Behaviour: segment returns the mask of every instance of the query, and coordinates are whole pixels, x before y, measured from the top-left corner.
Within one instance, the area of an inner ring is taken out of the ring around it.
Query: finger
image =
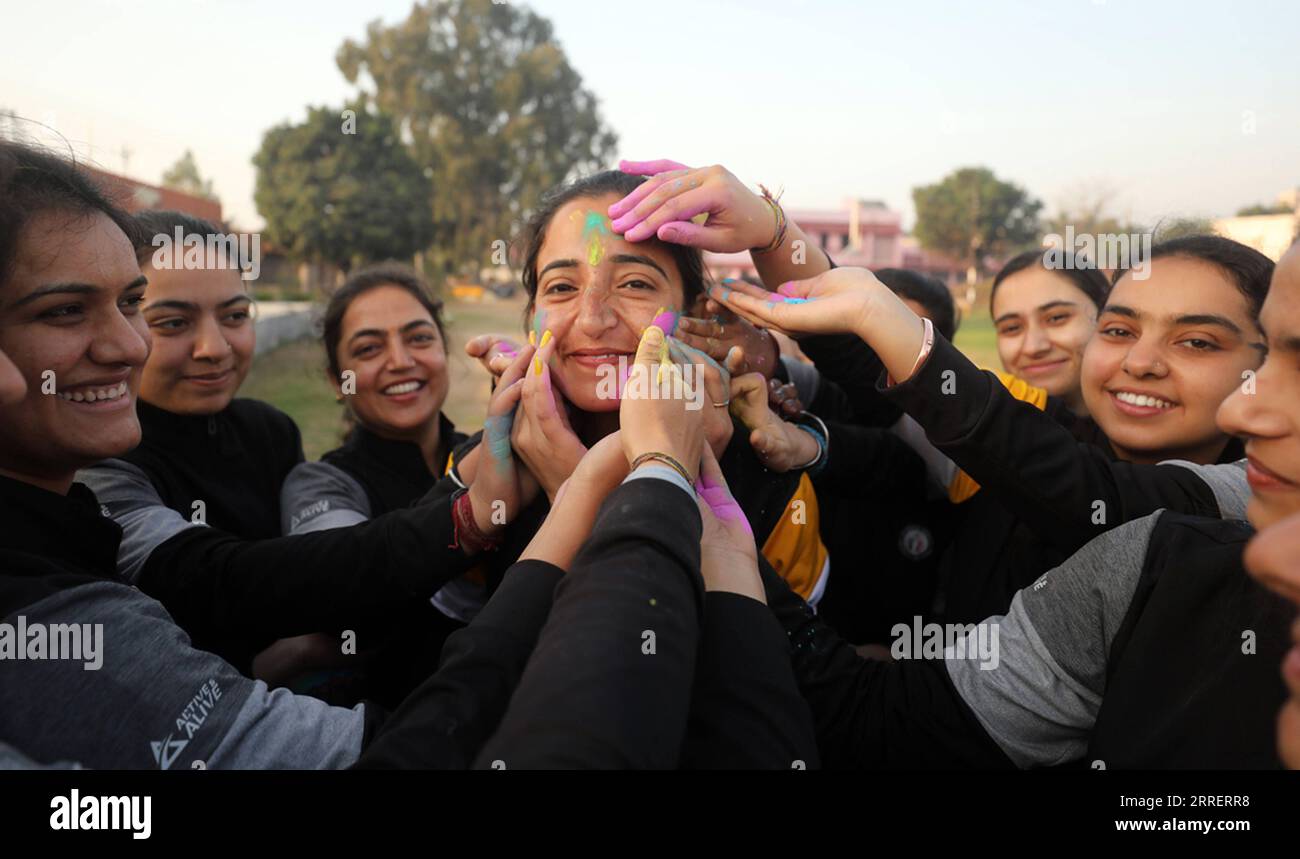
[[[465,352],[470,357],[479,358],[486,354],[492,343],[492,335],[488,334],[476,336],[468,340],[465,345]]]
[[[657,326],[649,325],[643,332],[634,360],[634,364],[645,365],[649,367],[655,367],[661,363],[663,349],[665,341],[665,332]]]
[[[734,278],[723,278],[720,283],[727,289],[750,295],[756,298],[766,301],[770,295],[769,291],[760,286],[753,284],[746,280]]]
[[[733,346],[723,358],[723,365],[733,376],[744,371],[747,365],[744,349],[739,346]]]
[[[527,370],[530,360],[534,355],[536,351],[535,347],[525,345],[501,375],[498,386],[507,386],[522,378]]]
[[[660,188],[665,182],[673,181],[691,172],[688,167],[659,173],[648,179],[623,198],[610,206],[607,213],[616,223],[624,216],[630,212],[646,198]],[[615,227],[616,232],[622,229]]]
[[[687,357],[682,363],[701,363],[706,365],[706,375],[708,370],[714,371],[721,379],[725,386],[729,388],[731,375],[721,364],[705,352],[698,349],[675,338],[669,338],[669,342],[678,345]]]
[[[698,248],[707,249],[714,243],[714,239],[720,232],[720,228],[692,222],[688,220],[675,220],[663,224],[656,230],[656,236],[662,241],[669,243]]]
[[[711,337],[703,337],[679,331],[675,338],[686,344],[707,354],[716,361],[720,361],[726,358],[725,346]]]
[[[621,160],[618,167],[621,172],[637,175],[650,175],[677,170],[691,170],[688,166],[669,159],[659,159],[648,161],[641,161]]]
[[[698,186],[698,179],[688,178],[678,178],[669,182],[612,225],[629,242],[637,242],[656,236],[660,227],[668,223],[686,221],[699,214],[717,210],[722,207],[724,190],[716,187],[702,188]]]
[[[725,286],[708,286],[710,296],[715,298],[747,321],[769,327],[775,327],[783,331],[799,330],[798,326],[791,324],[791,312],[800,306],[779,302],[771,302],[754,297],[739,290],[732,290]],[[766,293],[769,297],[773,293]]]
[[[722,338],[724,331],[723,325],[715,320],[686,316],[682,316],[678,321],[679,331],[687,331],[702,338]]]

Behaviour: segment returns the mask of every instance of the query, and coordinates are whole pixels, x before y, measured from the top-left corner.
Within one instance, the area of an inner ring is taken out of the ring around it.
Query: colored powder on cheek
[[[532,330],[538,343],[539,343],[544,330],[546,314],[546,310],[537,310],[534,315]]]
[[[668,309],[656,315],[650,324],[658,327],[664,332],[666,336],[671,336],[675,334],[680,314],[672,309]]]

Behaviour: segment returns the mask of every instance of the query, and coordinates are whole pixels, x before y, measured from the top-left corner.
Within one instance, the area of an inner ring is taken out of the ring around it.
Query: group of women
[[[0,660],[0,690],[19,705],[0,711],[0,746],[23,764],[102,767],[737,767],[956,766],[1300,767],[1300,627],[1292,627],[1300,585],[1300,250],[1278,264],[1231,240],[1201,235],[1157,244],[1142,279],[1121,269],[1110,280],[1073,257],[1058,269],[1034,251],[1010,260],[996,276],[990,302],[1003,372],[981,371],[950,344],[958,321],[947,288],[914,272],[838,268],[765,191],[757,195],[724,168],[632,161],[553,190],[531,215],[520,254],[528,305],[522,331],[471,340],[492,390],[481,427],[469,436],[445,417],[450,333],[419,275],[391,262],[354,271],[324,308],[322,364],[347,415],[347,435],[317,462],[305,462],[297,426],[274,406],[236,396],[255,354],[254,304],[233,260],[192,268],[155,268],[151,236],[220,231],[179,212],[122,213],[74,163],[26,145],[0,142],[0,614],[30,627],[102,623],[107,652],[98,672],[64,660]],[[889,645],[916,618],[958,631],[943,652],[903,654]],[[759,283],[709,279],[704,252],[750,252]],[[685,376],[704,388],[703,408],[646,389],[681,390]],[[968,658],[990,626],[997,659]]]

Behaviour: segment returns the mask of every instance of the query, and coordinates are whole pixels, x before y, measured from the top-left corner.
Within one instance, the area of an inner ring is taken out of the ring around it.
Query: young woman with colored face
[[[0,356],[0,481],[0,617],[22,616],[31,624],[103,624],[103,640],[94,669],[74,659],[0,660],[0,699],[21,704],[0,708],[0,734],[35,762],[74,760],[94,768],[333,768],[351,766],[467,767],[503,714],[548,613],[551,593],[582,545],[602,500],[627,471],[627,459],[651,445],[664,450],[673,430],[650,420],[638,421],[639,439],[604,446],[624,466],[621,472],[599,456],[573,473],[552,527],[543,528],[499,588],[482,624],[472,624],[449,642],[437,675],[419,686],[392,717],[369,705],[334,707],[251,680],[217,655],[192,645],[188,631],[207,636],[229,628],[270,637],[377,621],[411,601],[426,601],[448,576],[435,568],[453,537],[448,504],[425,503],[343,530],[263,541],[244,541],[192,523],[154,520],[147,530],[173,533],[154,548],[130,580],[119,574],[121,530],[91,491],[75,479],[77,469],[128,452],[141,439],[134,404],[150,345],[141,307],[147,286],[132,249],[136,222],[108,201],[86,175],[69,162],[15,143],[0,142]],[[180,740],[170,740],[180,712],[202,712]],[[686,567],[661,574],[690,576]]]
[[[1162,507],[1207,515],[1239,516],[1245,488],[1240,465],[1206,466],[1240,460],[1240,446],[1213,423],[1218,404],[1257,369],[1262,339],[1256,319],[1273,264],[1254,251],[1220,237],[1194,237],[1156,246],[1148,280],[1120,273],[1082,361],[1082,393],[1094,424],[1094,436],[1018,400],[991,375],[980,372],[943,339],[930,336],[921,320],[866,272],[837,269],[808,283],[784,286],[778,294],[714,289],[715,297],[758,323],[801,332],[857,332],[880,355],[896,385],[882,389],[882,397],[901,406],[924,427],[931,441],[984,488],[968,506],[943,568],[946,619],[969,622],[1003,610],[1016,590],[1103,530]],[[1154,466],[1164,460],[1182,460],[1182,464]]]
[[[497,433],[510,443],[479,445],[452,473],[473,489],[498,451],[513,450],[549,498],[592,443],[618,428],[620,374],[634,353],[641,333],[654,319],[671,335],[677,318],[703,295],[704,273],[700,254],[694,249],[655,240],[631,243],[617,235],[606,210],[640,186],[642,179],[616,171],[585,178],[550,195],[533,218],[529,231],[522,279],[531,299],[527,319],[537,353],[519,385],[519,408],[497,425]],[[802,594],[817,599],[826,579],[829,560],[815,528],[816,502],[810,482],[801,471],[778,476],[762,468],[745,438],[733,438],[725,369],[671,336],[667,347],[674,360],[692,367],[692,406],[704,409],[709,442],[766,555]],[[538,517],[541,508],[523,513],[518,528],[504,529],[506,545],[531,531],[522,521]],[[512,552],[505,548],[493,562],[507,563]],[[696,463],[682,464],[693,473]]]

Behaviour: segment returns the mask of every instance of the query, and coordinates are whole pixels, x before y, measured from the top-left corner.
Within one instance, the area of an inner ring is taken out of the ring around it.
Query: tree
[[[334,264],[345,271],[360,261],[409,257],[427,245],[433,230],[427,203],[432,195],[431,183],[406,150],[391,117],[366,111],[358,105],[343,109],[311,108],[304,124],[285,123],[267,131],[253,160],[256,170],[254,201],[266,224],[266,239],[299,261]]]
[[[430,259],[441,272],[476,270],[488,262],[494,241],[510,238],[544,191],[577,174],[596,169],[613,155],[617,137],[601,123],[595,96],[587,90],[556,41],[550,22],[529,10],[487,0],[434,0],[414,6],[407,20],[390,27],[377,20],[368,26],[364,42],[346,41],[335,59],[350,84],[368,78],[374,89],[362,94],[366,101],[396,118],[417,162],[433,180],[438,194],[429,203],[435,227]]]
[[[1045,231],[1061,236],[1065,235],[1068,227],[1072,227],[1075,235],[1089,234],[1094,236],[1139,234],[1145,231],[1140,226],[1109,214],[1115,193],[1110,187],[1094,184],[1078,187],[1067,193],[1056,213],[1045,222]]]
[[[938,183],[913,189],[913,198],[917,214],[915,233],[922,246],[968,262],[968,283],[975,283],[986,256],[1004,256],[1021,247],[1038,243],[1039,225],[1038,216],[1043,204],[1014,184],[997,179],[989,168],[969,167],[956,170]]]
[[[1284,204],[1286,203],[1279,202],[1272,204],[1256,204],[1239,209],[1236,214],[1238,216],[1250,216],[1284,214],[1290,214],[1295,211],[1294,207]]]
[[[161,183],[163,187],[209,199],[216,199],[211,180],[203,180],[192,152],[188,148],[175,163],[163,173]]]

